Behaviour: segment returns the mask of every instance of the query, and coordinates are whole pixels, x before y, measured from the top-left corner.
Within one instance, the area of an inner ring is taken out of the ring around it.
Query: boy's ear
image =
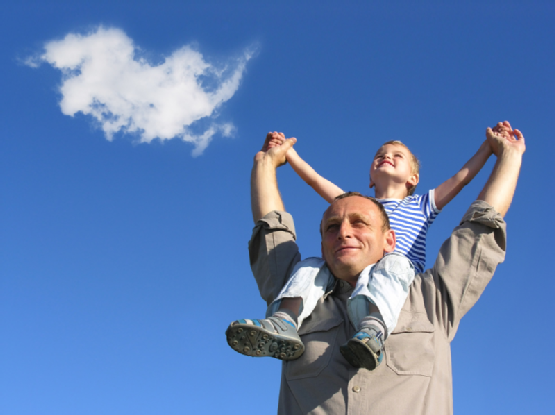
[[[395,233],[393,229],[390,229],[384,233],[384,253],[389,253],[394,251],[396,244],[396,237]]]
[[[412,175],[406,183],[412,186],[416,186],[419,182],[419,174],[417,173],[413,175]]]

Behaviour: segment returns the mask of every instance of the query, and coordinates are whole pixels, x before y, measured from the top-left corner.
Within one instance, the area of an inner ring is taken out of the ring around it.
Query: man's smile
[[[359,249],[359,247],[357,246],[352,246],[344,245],[346,246],[341,246],[336,249],[335,252],[336,253],[345,253],[350,251]]]

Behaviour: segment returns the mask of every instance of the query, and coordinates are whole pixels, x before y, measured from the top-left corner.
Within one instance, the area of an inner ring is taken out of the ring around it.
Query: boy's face
[[[379,149],[375,156],[370,169],[370,174],[371,184],[377,184],[381,187],[392,182],[397,183],[403,183],[413,185],[418,184],[418,174],[413,174],[411,163],[411,153],[405,146],[398,144],[386,144]]]

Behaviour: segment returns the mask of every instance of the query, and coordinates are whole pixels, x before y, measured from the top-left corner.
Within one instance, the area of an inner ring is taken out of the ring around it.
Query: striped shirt
[[[414,265],[417,273],[424,271],[426,260],[426,237],[428,229],[440,212],[435,205],[434,188],[424,195],[412,195],[402,199],[379,199],[387,212],[392,228],[395,232],[396,236],[396,246],[395,251],[405,255]]]

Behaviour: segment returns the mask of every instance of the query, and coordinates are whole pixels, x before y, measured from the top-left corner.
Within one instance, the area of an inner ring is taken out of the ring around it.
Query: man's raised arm
[[[491,279],[498,264],[504,260],[506,245],[506,226],[501,217],[506,214],[513,197],[525,148],[524,138],[519,130],[512,130],[508,122],[498,124],[492,129],[488,128],[486,134],[488,142],[497,158],[494,168],[484,188],[464,216],[459,227],[454,230],[451,236],[442,246],[432,271],[436,288],[436,319],[450,340],[454,337],[461,319],[477,301]]]
[[[523,154],[526,148],[524,138],[521,132],[516,129],[513,131],[508,121],[496,125],[493,129],[488,128],[486,132],[486,136],[493,152],[497,157],[496,163],[492,172],[485,186],[479,195],[477,199],[485,201],[497,211],[501,216],[505,216],[512,201],[518,178]]]
[[[257,153],[254,159],[254,163],[251,175],[251,206],[254,223],[255,223],[270,212],[276,210],[285,211],[282,199],[278,189],[276,173],[276,168],[286,163],[286,153],[293,145],[297,140],[294,138],[287,139],[280,145],[269,148],[269,144],[273,139],[274,134],[279,134],[275,132],[268,133],[262,150]]]

